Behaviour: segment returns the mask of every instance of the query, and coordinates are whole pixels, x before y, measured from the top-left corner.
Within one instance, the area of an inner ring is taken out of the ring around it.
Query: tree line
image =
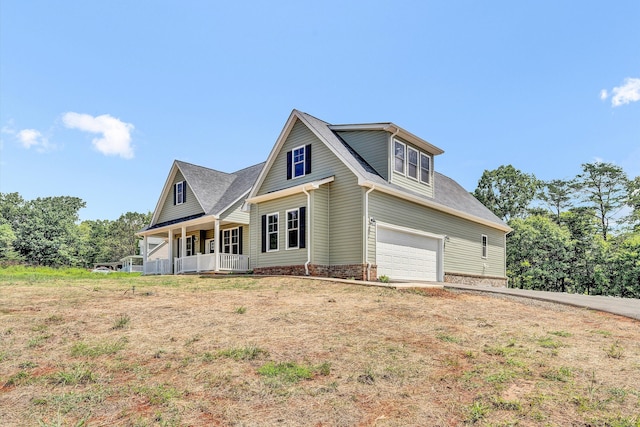
[[[59,267],[63,266],[78,267],[91,267],[95,263],[117,261],[126,256],[139,254],[139,239],[134,234],[150,223],[151,213],[144,213],[127,212],[114,221],[106,220],[89,220],[80,222],[78,212],[87,205],[81,198],[64,196],[37,198],[33,200],[26,200],[18,193],[0,193],[0,263],[21,263],[39,266]]]
[[[485,170],[473,195],[514,230],[507,236],[507,273],[511,287],[539,290],[640,298],[640,177],[630,178],[621,167],[610,162],[583,163],[581,173],[569,179],[540,180],[509,165],[492,170]]]

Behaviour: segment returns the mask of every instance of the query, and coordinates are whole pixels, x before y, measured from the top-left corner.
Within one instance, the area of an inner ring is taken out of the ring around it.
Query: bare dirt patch
[[[549,425],[637,426],[640,409],[640,323],[602,313],[551,304],[440,290],[395,290],[289,278],[202,278],[192,277],[152,277],[49,284],[0,283],[0,419],[3,425],[115,425],[238,425],[362,426]]]

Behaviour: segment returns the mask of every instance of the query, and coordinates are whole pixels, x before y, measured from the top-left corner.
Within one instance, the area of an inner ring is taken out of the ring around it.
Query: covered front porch
[[[220,220],[210,215],[190,218],[158,224],[140,233],[143,237],[143,275],[157,275],[214,272],[249,272],[249,256],[243,254],[248,252],[248,246],[244,247],[248,237],[249,225],[240,222]],[[162,237],[168,244],[168,258],[148,259],[147,255],[148,251],[147,238],[152,237]]]

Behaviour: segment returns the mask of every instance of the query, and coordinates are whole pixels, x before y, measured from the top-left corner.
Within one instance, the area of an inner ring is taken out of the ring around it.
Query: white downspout
[[[367,265],[367,281],[370,281],[370,275],[371,263],[368,257],[368,240],[370,221],[369,217],[368,204],[368,199],[369,193],[375,189],[375,185],[372,184],[371,188],[365,192],[365,205],[364,228],[364,232],[363,241],[364,245],[365,261]]]
[[[302,189],[303,193],[307,196],[307,206],[306,211],[308,212],[307,225],[306,229],[311,230],[311,217],[310,198],[310,194],[304,186]],[[308,266],[311,261],[311,245],[312,243],[310,238],[306,239],[307,253],[307,260],[304,265],[305,271],[305,275],[309,277],[309,270]],[[311,234],[309,231],[308,235],[310,236]]]

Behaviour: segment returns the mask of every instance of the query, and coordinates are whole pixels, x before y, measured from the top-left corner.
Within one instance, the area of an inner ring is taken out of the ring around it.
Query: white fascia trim
[[[188,221],[180,222],[165,226],[137,232],[136,235],[142,237],[146,235],[151,236],[157,234],[160,232],[167,232],[171,229],[179,228],[183,226],[187,227],[207,223],[213,221],[217,221],[219,218],[215,215],[205,215],[198,218]]]
[[[427,232],[406,227],[382,222],[376,221],[376,226],[392,230],[399,231],[407,233],[435,239],[442,240],[446,238],[446,235],[441,235]]]
[[[159,198],[151,220],[150,226],[156,223],[162,206],[169,190],[169,189],[173,185],[169,183],[172,183],[175,178],[176,172],[178,169],[176,161],[174,160],[168,176],[166,180]]]
[[[256,181],[249,194],[250,199],[258,191],[272,166],[278,153],[279,153],[288,136],[292,130],[296,120],[301,119],[298,111],[294,109],[287,120],[270,153]]]
[[[397,134],[401,138],[426,150],[434,155],[439,155],[444,153],[444,151],[425,140],[392,123],[372,123],[370,124],[335,125],[329,125],[329,129],[336,131],[347,131],[370,130],[382,130]]]
[[[331,176],[332,177],[325,178],[321,180],[306,183],[280,190],[253,197],[247,198],[247,203],[253,203],[251,204],[259,203],[284,197],[304,192],[303,189],[308,191],[318,189],[320,186],[334,181],[335,177]]]
[[[248,190],[228,205],[218,212],[213,215],[218,218],[219,217],[227,210],[232,206],[239,201],[243,199],[248,195],[251,190],[251,188]],[[244,210],[244,204],[245,206],[244,202],[240,207],[241,210]]]
[[[359,181],[358,185],[370,188],[375,185],[375,190],[385,193],[437,210],[487,226],[507,233],[513,230],[508,226],[502,226],[493,222],[464,212],[442,205],[438,203],[408,194],[379,184],[375,184],[369,181]]]

